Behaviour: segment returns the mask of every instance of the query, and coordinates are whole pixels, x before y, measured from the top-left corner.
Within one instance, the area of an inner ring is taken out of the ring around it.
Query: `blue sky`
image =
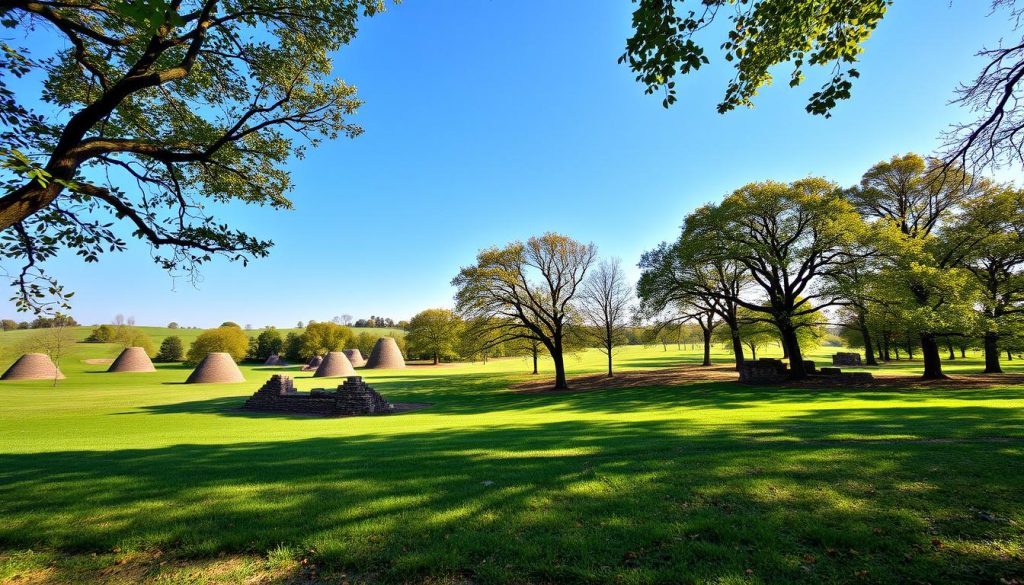
[[[944,127],[966,114],[947,104],[957,83],[977,73],[976,49],[1013,34],[1005,15],[988,16],[987,2],[915,0],[897,1],[867,46],[853,100],[839,105],[831,119],[809,116],[802,107],[819,84],[817,76],[795,91],[786,87],[788,68],[776,72],[781,82],[760,92],[754,109],[719,115],[714,111],[732,71],[714,50],[711,65],[680,83],[680,103],[665,111],[658,96],[646,96],[627,68],[616,63],[629,31],[631,4],[625,0],[407,0],[362,25],[359,37],[336,57],[337,74],[357,86],[365,104],[355,119],[366,129],[363,136],[326,143],[292,165],[295,211],[230,207],[227,220],[277,243],[270,257],[244,267],[221,260],[207,266],[197,287],[187,280],[174,280],[150,261],[150,251],[137,241],[127,253],[106,255],[99,264],[83,265],[74,257],[56,259],[47,268],[76,293],[73,315],[83,323],[107,322],[117,313],[136,316],[137,323],[212,326],[229,319],[244,324],[290,326],[300,320],[376,314],[403,320],[423,308],[451,305],[450,279],[482,248],[554,230],[597,245],[603,257],[619,256],[632,272],[641,252],[675,236],[686,212],[753,180],[794,180],[814,173],[850,185],[872,164],[899,152],[933,152]],[[3,313],[14,316],[10,302]]]

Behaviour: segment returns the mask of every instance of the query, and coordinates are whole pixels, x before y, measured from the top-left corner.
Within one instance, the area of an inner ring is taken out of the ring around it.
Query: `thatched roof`
[[[321,364],[315,372],[314,377],[329,377],[350,376],[355,375],[355,370],[344,352],[337,351],[333,351],[326,354]]]
[[[360,350],[361,349],[355,348],[357,349],[345,349],[343,352],[349,360],[353,367],[360,367],[366,365],[366,360]]]
[[[395,339],[391,337],[381,337],[376,343],[366,364],[366,368],[381,369],[400,369],[405,367],[405,362],[400,350]]]
[[[43,380],[64,379],[65,377],[56,366],[47,354],[39,353],[29,353],[22,356],[1,376],[0,380]]]
[[[107,370],[107,372],[116,372],[120,373],[129,372],[155,372],[156,369],[146,352],[142,347],[129,347],[124,349]]]
[[[185,383],[229,383],[244,382],[245,379],[232,357],[227,352],[211,352],[204,358],[189,376]]]

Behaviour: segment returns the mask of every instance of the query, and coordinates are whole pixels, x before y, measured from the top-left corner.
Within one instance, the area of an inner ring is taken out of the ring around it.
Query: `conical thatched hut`
[[[204,358],[189,376],[185,383],[189,384],[196,383],[229,383],[244,382],[245,379],[232,357],[227,352],[211,352]]]
[[[55,365],[48,355],[41,353],[29,353],[22,356],[1,376],[0,380],[8,380],[12,381],[23,380],[44,380],[65,379],[64,375]]]
[[[318,369],[321,364],[323,360],[322,356],[315,356],[307,363],[307,365],[303,366],[302,371],[312,371]]]
[[[267,358],[263,365],[272,366],[284,366],[288,364],[277,354],[273,354]]]
[[[349,360],[353,367],[360,367],[365,365],[366,361],[359,348],[354,349],[345,349],[343,353],[344,353]]]
[[[377,369],[400,369],[405,367],[405,362],[400,350],[395,339],[391,337],[381,337],[376,343],[366,364],[366,368]]]
[[[155,372],[156,369],[146,352],[142,347],[129,347],[124,349],[107,370],[107,372],[115,372],[119,373],[132,372]]]
[[[355,375],[355,370],[347,357],[343,352],[337,351],[333,351],[326,354],[321,364],[315,372],[313,377],[328,377],[351,376]]]

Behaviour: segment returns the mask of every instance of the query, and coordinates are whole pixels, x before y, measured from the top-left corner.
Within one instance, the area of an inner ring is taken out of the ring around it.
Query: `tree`
[[[179,324],[176,322],[171,321],[167,326],[167,328],[172,329],[177,329],[179,328]]]
[[[268,327],[259,333],[255,339],[256,343],[255,350],[252,357],[261,360],[265,360],[272,355],[280,355],[284,348],[284,341],[279,331],[273,327]]]
[[[640,0],[632,19],[634,34],[627,40],[625,53],[618,60],[629,64],[648,94],[664,90],[663,106],[667,107],[676,101],[675,87],[678,76],[689,74],[711,61],[696,39],[698,34],[709,29],[721,10],[729,8],[728,36],[720,43],[726,61],[734,62],[736,75],[727,85],[725,96],[718,106],[718,112],[724,113],[740,106],[751,106],[753,97],[761,87],[772,83],[770,68],[783,63],[793,63],[788,84],[793,88],[804,81],[804,66],[820,66],[831,70],[832,76],[821,89],[812,95],[806,108],[809,113],[828,115],[838,101],[849,97],[853,79],[860,75],[853,66],[862,50],[861,45],[869,38],[883,17],[890,0],[752,0],[738,3],[733,0],[704,0],[691,10],[685,0]]]
[[[300,336],[300,351],[304,360],[317,355],[322,355],[332,351],[339,351],[343,349],[352,337],[352,331],[347,327],[330,322],[310,322]]]
[[[191,345],[187,357],[187,363],[196,364],[206,357],[210,352],[226,352],[237,362],[245,358],[249,348],[249,341],[247,335],[238,327],[220,327],[215,329],[205,331],[196,338]]]
[[[8,319],[0,320],[0,328],[4,331],[9,331],[17,329],[18,324],[14,320]]]
[[[980,315],[982,319],[985,373],[1001,373],[999,339],[1019,330],[1024,312],[1024,202],[1024,193],[1009,189],[1004,189],[986,194],[968,203],[965,210],[948,227],[948,236],[958,240],[986,233],[990,234],[981,245],[974,246],[962,259],[963,265],[973,276],[981,292]]]
[[[231,327],[241,329],[241,326],[236,323],[232,321],[225,321],[219,326],[222,327]]]
[[[102,324],[92,330],[89,336],[86,337],[85,341],[91,343],[110,343],[114,339],[115,329],[112,325]]]
[[[156,357],[156,361],[161,362],[176,362],[181,361],[184,355],[184,350],[182,341],[180,337],[171,335],[163,339]]]
[[[639,264],[642,272],[637,288],[642,310],[649,315],[655,315],[673,307],[690,307],[686,315],[713,313],[728,326],[736,367],[743,363],[743,347],[740,340],[738,319],[739,301],[742,290],[751,283],[746,268],[740,263],[710,249],[700,240],[689,237],[687,233],[693,229],[684,226],[682,236],[672,245],[663,242],[658,248],[644,253]],[[710,365],[709,340],[705,351],[706,365]],[[702,318],[702,327],[713,322]],[[686,219],[696,218],[700,215],[692,215]]]
[[[555,367],[555,389],[568,389],[563,359],[567,329],[570,325],[571,304],[596,255],[596,247],[592,244],[585,244],[556,233],[548,233],[542,236],[530,238],[526,243],[514,242],[502,248],[490,248],[479,253],[476,264],[462,269],[452,282],[456,289],[457,312],[466,319],[513,320],[526,331],[522,335],[535,339],[544,345],[551,356]]]
[[[457,354],[457,346],[463,326],[462,320],[449,309],[427,309],[417,314],[410,320],[406,340],[410,352],[432,355],[434,365],[438,364],[441,357],[449,357]]]
[[[924,365],[924,377],[928,379],[944,378],[937,338],[956,331],[948,328],[963,326],[974,302],[969,279],[958,268],[961,259],[982,242],[989,232],[980,234],[958,233],[955,239],[936,237],[937,230],[966,203],[992,187],[987,182],[973,179],[961,171],[945,168],[940,160],[927,160],[912,153],[894,157],[876,164],[864,174],[859,186],[847,192],[846,197],[866,219],[873,222],[873,232],[870,240],[881,267],[875,279],[876,296],[900,307],[909,329],[918,334]]]
[[[807,317],[829,307],[841,306],[845,302],[824,284],[824,277],[835,271],[841,271],[857,259],[850,251],[863,230],[860,217],[834,184],[819,178],[809,178],[787,184],[774,182],[748,184],[727,197],[718,205],[707,205],[687,217],[685,239],[704,242],[709,256],[737,262],[745,268],[759,294],[751,298],[750,293],[739,296],[736,303],[742,308],[765,315],[778,328],[785,353],[790,363],[790,376],[797,380],[806,376],[799,340],[799,329],[809,325]],[[723,293],[711,293],[721,298]]]
[[[608,377],[613,377],[613,348],[625,342],[625,328],[628,324],[629,312],[629,305],[632,295],[619,259],[613,259],[599,263],[584,282],[580,295],[579,305],[585,326],[583,330],[587,337],[596,342],[599,349],[607,356]]]
[[[618,61],[629,65],[648,94],[664,91],[663,106],[667,108],[677,100],[675,87],[680,77],[693,73],[711,61],[699,40],[700,35],[726,31],[724,39],[711,41],[724,51],[723,58],[734,65],[736,72],[717,108],[722,114],[741,106],[752,107],[756,91],[774,81],[770,72],[776,65],[791,64],[789,87],[799,86],[804,80],[805,67],[818,66],[828,70],[830,76],[822,87],[811,95],[805,109],[810,113],[828,117],[839,101],[848,99],[859,70],[854,67],[868,39],[881,22],[892,0],[700,0],[639,0],[632,21],[634,31]],[[943,158],[946,166],[978,170],[1010,163],[1024,164],[1024,143],[1018,138],[1024,127],[1024,42],[995,39],[997,46],[979,51],[984,64],[976,78],[958,87],[955,103],[977,116],[973,120],[951,126],[944,136]],[[990,0],[992,14],[1002,7],[1018,32],[1024,19],[1024,10],[1016,0]],[[730,22],[726,27],[712,26],[724,9]]]
[[[4,138],[0,216],[4,256],[22,261],[25,268],[13,277],[19,308],[43,309],[47,305],[35,294],[49,292],[61,306],[69,296],[39,266],[62,248],[70,248],[90,263],[105,251],[125,249],[126,244],[103,214],[125,220],[133,236],[162,251],[154,259],[164,269],[192,271],[216,255],[242,261],[266,255],[272,243],[236,230],[204,211],[204,201],[237,201],[286,209],[292,204],[285,196],[292,186],[285,165],[294,156],[303,157],[304,143],[360,134],[361,129],[345,120],[360,106],[353,87],[331,77],[332,54],[354,37],[358,17],[382,10],[382,0],[309,1],[298,9],[290,3],[196,0],[129,3],[106,0],[89,3],[0,1],[3,27],[18,29],[27,46],[2,45],[0,70],[41,84],[39,94],[11,91],[0,80],[0,109]],[[41,114],[32,110],[40,102],[47,109]]]

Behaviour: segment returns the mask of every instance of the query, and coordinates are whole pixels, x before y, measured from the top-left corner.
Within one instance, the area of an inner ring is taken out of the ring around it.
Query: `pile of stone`
[[[29,353],[22,356],[1,376],[0,380],[10,381],[25,380],[45,380],[64,379],[64,376],[47,354],[39,353]]]
[[[832,366],[862,366],[861,354],[854,352],[837,352],[832,357]]]
[[[325,389],[314,389],[308,393],[296,391],[291,377],[277,374],[273,376],[243,405],[243,409],[253,411],[316,415],[325,416],[348,416],[386,414],[393,412],[393,406],[371,387],[364,382],[360,376],[349,376],[344,383],[333,390]]]
[[[157,370],[143,347],[128,347],[123,350],[110,366],[107,371],[113,373],[117,372],[121,373],[128,372],[154,372]]]
[[[760,358],[762,359],[744,361],[739,368],[739,382],[746,384],[777,384],[786,380],[787,376],[787,365],[780,360],[771,358]]]

